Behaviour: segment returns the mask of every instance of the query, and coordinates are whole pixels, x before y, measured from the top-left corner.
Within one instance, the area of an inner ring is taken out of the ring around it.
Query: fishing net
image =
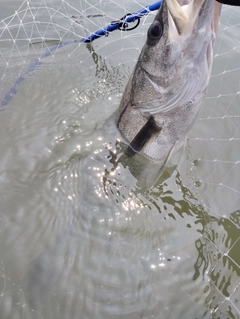
[[[44,82],[55,69],[63,70],[62,77],[53,77],[52,90],[58,90],[58,83],[71,80],[74,88],[71,93],[76,95],[77,104],[87,108],[90,98],[97,99],[104,95],[113,103],[112,108],[99,110],[96,116],[100,118],[100,122],[114,111],[144,43],[147,29],[153,19],[154,11],[143,17],[139,25],[131,31],[124,30],[138,25],[138,20],[113,32],[104,31],[104,36],[91,43],[82,43],[83,39],[108,25],[117,21],[127,14],[140,10],[150,4],[144,1],[112,0],[91,1],[83,0],[52,0],[48,1],[38,0],[0,1],[0,93],[1,109],[0,116],[7,112],[14,112],[17,106],[24,112],[24,97],[34,96],[30,83],[38,83],[38,90],[44,89]],[[195,270],[194,281],[205,281],[204,292],[206,311],[200,318],[240,318],[240,157],[240,36],[239,9],[223,6],[219,31],[215,44],[213,69],[207,97],[197,121],[189,134],[187,145],[191,175],[185,183],[194,185],[199,205],[208,215],[208,220],[195,243],[199,258],[192,260]],[[28,305],[21,287],[6,269],[2,250],[0,247],[0,318],[42,318],[41,314],[32,310]],[[88,88],[83,95],[77,85],[83,66],[85,70],[86,82],[90,75],[96,77],[92,84],[98,88],[96,95]],[[163,304],[167,316],[160,318],[185,318],[174,304]],[[4,241],[4,232],[8,227],[8,220],[5,215],[0,215],[0,234]],[[182,291],[187,300],[193,300],[192,307],[198,308],[198,301],[186,291]],[[8,139],[1,127],[1,138],[7,145]],[[61,142],[67,136],[58,136],[57,141]],[[174,278],[178,287],[178,275],[173,273]],[[88,125],[93,125],[89,119]]]

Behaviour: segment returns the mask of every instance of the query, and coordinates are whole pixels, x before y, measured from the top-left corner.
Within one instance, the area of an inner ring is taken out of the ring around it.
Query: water
[[[144,39],[141,32],[146,32],[145,24],[134,35],[123,39],[116,34],[93,44],[94,52],[90,55],[91,46],[70,46],[58,51],[33,74],[26,78],[19,86],[16,94],[4,111],[0,112],[0,199],[0,317],[9,319],[24,318],[129,318],[187,319],[196,318],[240,318],[239,265],[239,183],[238,164],[232,164],[239,160],[239,97],[237,93],[239,86],[238,66],[239,44],[232,43],[230,32],[237,40],[239,28],[226,30],[216,42],[216,58],[207,100],[198,121],[189,135],[190,139],[184,151],[176,155],[173,162],[153,188],[143,191],[139,190],[139,182],[131,173],[132,167],[125,167],[120,144],[115,142],[119,137],[113,125],[103,125],[118,106],[123,91]],[[1,67],[5,76],[2,82],[1,96],[11,87],[13,78],[26,66],[20,64],[19,53],[5,43],[4,50],[10,50],[12,67],[7,70],[3,59]],[[41,42],[34,45],[27,55],[27,60],[46,50]],[[223,26],[229,24],[234,10],[226,9],[222,15]],[[224,70],[233,70],[231,82],[226,80]],[[116,5],[112,4],[108,14],[112,16]],[[4,6],[6,12],[11,9],[7,2]],[[147,163],[145,172],[150,170],[152,165]],[[213,126],[212,122],[227,114]],[[216,100],[220,89],[222,95]]]

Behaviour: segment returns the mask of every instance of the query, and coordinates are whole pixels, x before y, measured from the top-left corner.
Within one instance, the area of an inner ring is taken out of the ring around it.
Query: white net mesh
[[[136,62],[154,13],[142,18],[139,27],[130,32],[116,31],[87,45],[78,41],[130,12],[135,12],[150,4],[143,1],[113,0],[97,1],[77,0],[25,1],[0,1],[0,101],[5,101],[0,109],[1,125],[2,153],[7,148],[15,131],[16,136],[21,133],[16,124],[28,126],[39,125],[39,130],[44,129],[46,118],[40,123],[35,123],[34,116],[41,116],[41,104],[37,104],[36,91],[41,95],[45,113],[49,111],[49,117],[53,116],[52,109],[56,106],[51,91],[57,91],[62,101],[62,108],[68,105],[64,114],[70,114],[67,123],[56,116],[55,120],[59,128],[61,123],[65,130],[62,135],[54,126],[50,131],[56,142],[60,144],[69,139],[73,134],[95,126],[97,122],[92,120],[93,114],[100,124],[116,109],[129,76]],[[160,318],[190,319],[194,312],[196,318],[240,318],[240,130],[240,24],[239,19],[240,9],[224,6],[222,11],[218,36],[215,43],[213,71],[208,91],[208,96],[197,121],[189,134],[188,153],[191,174],[183,179],[186,187],[193,188],[196,196],[188,192],[189,207],[180,201],[173,204],[167,197],[172,188],[166,189],[160,183],[153,192],[145,197],[146,205],[153,206],[160,191],[164,206],[159,209],[164,217],[172,217],[173,220],[182,218],[181,214],[176,218],[179,206],[187,216],[186,220],[188,229],[200,222],[202,227],[194,241],[196,255],[190,248],[184,259],[187,263],[185,274],[181,280],[176,269],[172,267],[164,271],[173,281],[170,288],[162,287],[162,292],[168,291],[168,301],[162,297],[157,309]],[[26,169],[24,162],[17,159],[22,150],[16,145],[17,152],[12,154],[16,159],[8,176],[5,158],[1,162],[1,199],[3,206],[0,212],[0,318],[48,318],[47,313],[35,311],[26,299],[26,291],[22,290],[20,280],[9,265],[13,252],[6,253],[5,240],[10,227],[8,212],[12,217],[15,207],[14,203],[8,203],[13,187],[11,183],[17,183],[12,170],[22,171]],[[150,299],[146,302],[144,294],[135,296],[147,305],[141,318],[151,318],[151,303],[158,292],[152,283],[151,290],[147,292]],[[113,311],[108,318],[136,318],[133,300],[127,316],[123,305],[121,315],[115,316]],[[76,318],[81,307],[73,303],[70,294],[64,300],[64,309],[76,309]],[[41,152],[46,145],[50,148],[50,142],[45,141],[38,147],[26,147],[26,154]],[[100,108],[89,108],[89,102],[103,98],[103,103]],[[92,312],[88,309],[88,318],[97,318],[98,310],[94,308]],[[189,281],[194,281],[196,287],[193,294],[188,286]],[[173,235],[173,241],[178,242],[185,234],[177,234]],[[65,318],[59,305],[56,318]],[[159,266],[152,264],[152,269],[161,268],[163,264],[159,256]],[[187,276],[191,265],[194,270],[192,279]],[[32,248],[32,255],[37,256],[41,249]],[[16,228],[19,236],[24,239],[24,231]],[[22,269],[29,263],[25,261],[17,266]],[[201,223],[200,213],[205,216],[205,221]],[[196,290],[203,291],[199,300]],[[119,295],[119,308],[124,295]],[[172,260],[177,259],[172,248]],[[69,197],[77,208],[78,202]],[[97,288],[93,286],[92,299]],[[103,295],[102,304],[108,303]],[[74,292],[81,295],[80,288]],[[182,187],[180,178],[178,188]],[[23,187],[19,182],[16,187]],[[80,108],[83,115],[79,117]]]
[[[207,270],[210,261],[203,258],[198,260],[201,265],[202,271],[207,271],[211,279],[211,284],[214,288],[215,294],[220,296],[221,304],[216,312],[216,318],[224,318],[221,309],[228,304],[229,312],[225,316],[229,318],[239,318],[239,307],[238,303],[240,266],[239,253],[234,253],[240,249],[239,235],[240,207],[239,159],[240,151],[239,118],[240,114],[239,105],[240,93],[239,70],[240,66],[239,57],[240,46],[238,17],[239,11],[230,7],[223,7],[219,35],[215,44],[213,71],[206,101],[195,127],[191,135],[191,144],[198,173],[198,179],[197,186],[201,195],[204,200],[203,204],[213,219],[204,232],[204,239],[199,242],[199,249],[202,253],[206,248],[212,251],[213,261],[212,268]],[[231,279],[228,270],[236,274]]]

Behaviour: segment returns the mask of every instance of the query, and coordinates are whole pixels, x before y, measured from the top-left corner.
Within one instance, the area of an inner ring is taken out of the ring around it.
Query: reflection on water
[[[121,138],[117,134],[112,119],[106,122],[103,129],[90,132],[85,136],[76,128],[67,138],[53,144],[49,155],[35,161],[34,172],[28,169],[28,178],[23,182],[24,190],[13,187],[5,206],[10,208],[11,214],[4,213],[1,234],[1,248],[2,276],[0,313],[7,318],[78,318],[80,313],[82,318],[147,318],[151,317],[164,318],[210,318],[210,313],[216,309],[216,315],[233,314],[232,304],[224,299],[233,294],[240,276],[237,264],[236,242],[239,237],[238,231],[228,219],[218,220],[214,217],[209,216],[200,203],[193,181],[187,187],[182,178],[181,171],[191,175],[191,163],[187,158],[182,164],[170,166],[164,173],[156,185],[150,189],[143,191],[138,186],[137,169],[132,176],[130,167],[122,164],[124,160],[124,150],[117,141]],[[68,143],[73,147],[68,159],[64,153]],[[15,193],[19,193],[14,209],[8,202],[14,202]],[[145,170],[151,170],[152,163],[146,161],[144,166]],[[82,146],[76,155],[76,145]],[[6,166],[6,173],[10,175],[10,168]],[[63,131],[69,131],[69,126],[64,126]],[[232,218],[237,218],[237,211]]]
[[[0,317],[9,319],[22,318],[60,319],[65,318],[123,318],[130,319],[141,318],[176,319],[207,318],[239,318],[240,304],[239,240],[240,236],[239,210],[228,213],[228,207],[222,209],[227,215],[220,218],[208,211],[204,205],[208,198],[199,196],[201,184],[194,174],[199,161],[191,157],[189,146],[178,154],[159,179],[158,164],[149,162],[137,154],[130,160],[125,153],[126,145],[115,129],[112,118],[104,122],[117,108],[122,90],[129,76],[129,67],[125,65],[113,66],[89,46],[80,48],[69,66],[52,67],[51,72],[43,69],[24,81],[9,106],[0,116],[1,151],[0,166]],[[84,62],[79,68],[79,55]]]
[[[207,277],[209,282],[206,284],[205,291],[207,293],[206,302],[209,308],[214,310],[216,318],[224,315],[230,318],[237,318],[237,313],[235,307],[229,302],[230,296],[234,295],[238,296],[240,270],[239,269],[240,262],[239,257],[239,243],[240,231],[238,225],[230,221],[232,220],[236,220],[236,217],[240,215],[238,210],[230,215],[230,220],[226,218],[221,218],[219,221],[212,217],[210,222],[203,228],[203,237],[195,242],[198,253],[198,257],[194,266],[195,268],[194,281],[200,276]],[[235,300],[236,305],[239,306],[240,301],[237,296]]]

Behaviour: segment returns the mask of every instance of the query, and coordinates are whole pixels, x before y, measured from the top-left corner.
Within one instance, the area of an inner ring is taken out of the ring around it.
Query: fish
[[[151,160],[157,162],[162,172],[166,166],[172,154],[179,150],[185,143],[188,133],[196,120],[205,98],[211,74],[213,55],[213,47],[216,36],[220,11],[214,0],[164,0],[148,30],[146,42],[142,49],[135,67],[128,81],[115,117],[115,124],[128,144],[128,154],[132,157],[139,153]]]

